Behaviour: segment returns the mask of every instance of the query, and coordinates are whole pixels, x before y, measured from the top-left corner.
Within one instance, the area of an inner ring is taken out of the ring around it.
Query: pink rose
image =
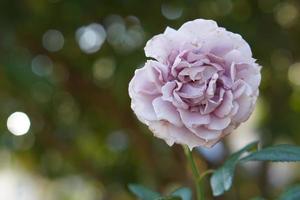
[[[235,34],[220,27],[212,20],[197,19],[184,24],[177,30],[168,27],[163,34],[156,35],[147,42],[145,49],[146,56],[154,59],[147,61],[144,67],[136,70],[134,76],[129,85],[129,94],[132,101],[131,106],[140,121],[147,125],[156,137],[163,139],[170,145],[176,143],[188,145],[190,149],[196,146],[211,147],[240,124],[248,119],[254,108],[259,93],[258,88],[261,78],[260,67],[252,56],[250,47],[239,34]]]

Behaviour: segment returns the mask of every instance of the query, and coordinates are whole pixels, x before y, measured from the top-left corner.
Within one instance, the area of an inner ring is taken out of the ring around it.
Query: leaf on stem
[[[243,148],[239,151],[231,155],[224,164],[223,166],[222,166],[214,172],[210,180],[210,183],[213,193],[214,196],[218,196],[223,194],[224,192],[229,190],[232,184],[235,169],[238,162],[242,154],[249,151],[257,149],[257,146],[258,142],[252,142]]]
[[[253,197],[255,198],[251,198],[251,200],[267,200],[261,197]]]
[[[161,197],[154,199],[157,200],[181,200],[183,199],[177,196],[170,196],[168,197]]]
[[[299,200],[300,198],[300,184],[293,186],[289,188],[284,192],[280,195],[279,200]]]
[[[264,161],[283,162],[293,162],[300,161],[300,147],[292,145],[284,144],[279,144],[281,145],[277,145],[265,148],[252,153],[245,157],[240,160],[242,161]]]
[[[189,188],[185,187],[181,187],[183,188],[180,188],[171,193],[171,196],[177,196],[181,198],[183,200],[192,200],[192,192]]]
[[[149,189],[141,185],[135,184],[129,184],[128,187],[131,192],[140,199],[143,200],[152,200],[156,199],[160,197],[160,194]]]

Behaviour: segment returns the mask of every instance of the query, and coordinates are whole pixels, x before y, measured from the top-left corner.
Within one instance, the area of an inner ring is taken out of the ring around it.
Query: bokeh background
[[[128,83],[136,68],[142,66],[146,59],[143,50],[146,41],[154,35],[163,32],[166,26],[177,28],[186,21],[198,18],[211,18],[227,29],[241,34],[249,43],[252,48],[254,56],[263,67],[262,74],[261,95],[256,109],[250,120],[244,124],[222,143],[209,150],[198,148],[194,153],[201,170],[218,167],[227,155],[254,140],[260,140],[262,145],[281,143],[300,144],[300,2],[296,0],[186,0],[180,1],[104,0],[0,0],[0,200],[129,200],[134,198],[128,191],[126,184],[138,182],[165,193],[180,185],[193,186],[181,147],[176,145],[170,148],[162,141],[153,137],[145,126],[138,122],[130,109],[130,102],[127,90]],[[271,200],[288,186],[300,180],[300,164],[251,163],[239,167],[231,191],[216,199],[249,199],[255,196],[263,196]],[[212,199],[209,187],[207,187],[207,196]]]

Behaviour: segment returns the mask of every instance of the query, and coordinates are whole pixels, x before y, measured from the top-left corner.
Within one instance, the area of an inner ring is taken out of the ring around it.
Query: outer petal
[[[172,102],[173,100],[173,92],[177,85],[175,81],[171,81],[173,82],[167,82],[161,89],[162,95],[162,99],[166,101]]]
[[[213,130],[217,130],[222,131],[224,129],[230,124],[231,120],[229,117],[225,118],[219,118],[215,116],[212,115],[211,118],[211,122],[207,125],[206,125],[208,129]]]
[[[238,65],[238,70],[236,75],[238,79],[242,79],[243,80],[251,86],[252,90],[253,91],[257,90],[257,89],[259,85],[261,80],[260,67],[255,63],[253,64],[244,64]]]
[[[233,107],[233,95],[231,91],[226,91],[224,97],[222,104],[214,111],[214,114],[219,117],[222,118],[228,115],[231,111]]]
[[[148,95],[155,95],[159,94],[159,91],[156,85],[155,81],[151,80],[152,75],[150,74],[152,73],[150,67],[145,66],[145,67],[136,70],[134,76],[129,85],[129,94],[130,96],[132,92],[145,94]]]
[[[203,139],[207,142],[209,142],[209,141],[218,139],[221,135],[222,134],[222,130],[212,130],[207,128],[203,126],[200,126],[198,127],[190,130],[194,133],[199,137]]]
[[[187,129],[188,128],[182,127],[177,127],[165,121],[156,121],[154,122],[150,122],[149,127],[156,137],[160,138],[166,141],[167,144],[171,146],[175,143],[181,144],[188,145],[189,148],[192,149],[197,146],[201,146],[210,147],[216,142],[212,141],[206,141],[198,137]]]
[[[255,102],[256,102],[256,97],[254,97],[248,96],[244,94],[239,98],[235,101],[238,103],[239,107],[239,108],[236,115],[233,118],[234,121],[237,122],[243,122],[247,120],[250,116],[253,111]]]
[[[158,119],[157,118],[156,114],[152,105],[152,102],[154,97],[142,95],[137,93],[132,93],[130,92],[132,97],[131,106],[132,109],[135,113],[140,121],[148,125],[149,121],[153,121]]]
[[[233,63],[239,64],[244,63],[253,63],[256,61],[253,58],[248,56],[238,49],[234,49],[228,52],[228,53],[224,55],[224,58],[228,66],[229,64],[229,66]]]
[[[182,121],[186,127],[190,128],[194,128],[201,125],[208,124],[210,123],[210,115],[201,115],[200,113],[196,112],[192,112],[182,109],[178,109],[179,112],[181,117]]]
[[[160,97],[154,99],[152,105],[153,103],[154,110],[159,121],[160,120],[165,120],[179,127],[182,126],[182,123],[178,112],[174,106],[169,102],[165,101]]]
[[[171,41],[163,34],[159,34],[150,39],[146,44],[145,48],[144,48],[146,56],[149,57],[151,57],[159,61],[159,62],[166,63],[168,56],[172,50],[172,49],[171,45],[169,45]]]
[[[216,22],[212,20],[198,19],[191,21],[185,23],[180,27],[178,31],[189,35],[190,37],[195,38],[199,38],[204,36],[211,32],[216,30],[218,27]]]
[[[187,39],[186,35],[182,34],[177,31],[173,29],[168,27],[163,34],[156,35],[147,42],[145,47],[144,49],[147,57],[151,57],[157,60],[162,63],[168,63],[169,56],[171,55],[174,50],[177,50],[181,48],[184,43]]]
[[[152,103],[153,99],[156,98],[157,94],[158,94],[156,88],[153,83],[150,82],[147,75],[147,68],[144,68],[136,70],[135,74],[132,80],[130,81],[129,86],[129,95],[132,101],[131,102],[131,107],[132,109],[135,113],[140,121],[146,124],[148,124],[148,122],[153,120],[157,120],[157,118],[153,108]]]

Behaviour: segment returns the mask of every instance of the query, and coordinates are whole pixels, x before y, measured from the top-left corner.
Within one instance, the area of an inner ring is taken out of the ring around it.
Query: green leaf
[[[131,192],[140,199],[143,200],[152,200],[156,199],[160,197],[160,194],[149,189],[143,186],[136,184],[129,184],[128,187]]]
[[[157,200],[182,200],[180,197],[176,196],[169,196],[167,197],[161,197],[154,199]]]
[[[279,198],[279,200],[299,200],[300,198],[300,184],[293,186],[288,189],[283,193],[282,194]]]
[[[172,196],[176,196],[181,197],[182,200],[192,200],[192,192],[189,188],[185,187],[181,187],[183,188],[180,188],[171,193]]]
[[[218,196],[223,194],[224,192],[229,190],[232,184],[234,173],[236,166],[239,161],[240,158],[243,153],[253,150],[257,148],[257,142],[254,142],[249,144],[239,151],[231,155],[224,164],[224,165],[215,171],[212,176],[210,180],[210,183],[213,193],[214,196]]]
[[[291,162],[300,161],[300,147],[292,145],[285,144],[281,144],[279,145],[273,146],[262,149],[252,153],[240,160],[243,161],[264,161],[283,162]]]
[[[260,197],[253,197],[255,198],[251,198],[251,200],[266,200],[264,198]]]

